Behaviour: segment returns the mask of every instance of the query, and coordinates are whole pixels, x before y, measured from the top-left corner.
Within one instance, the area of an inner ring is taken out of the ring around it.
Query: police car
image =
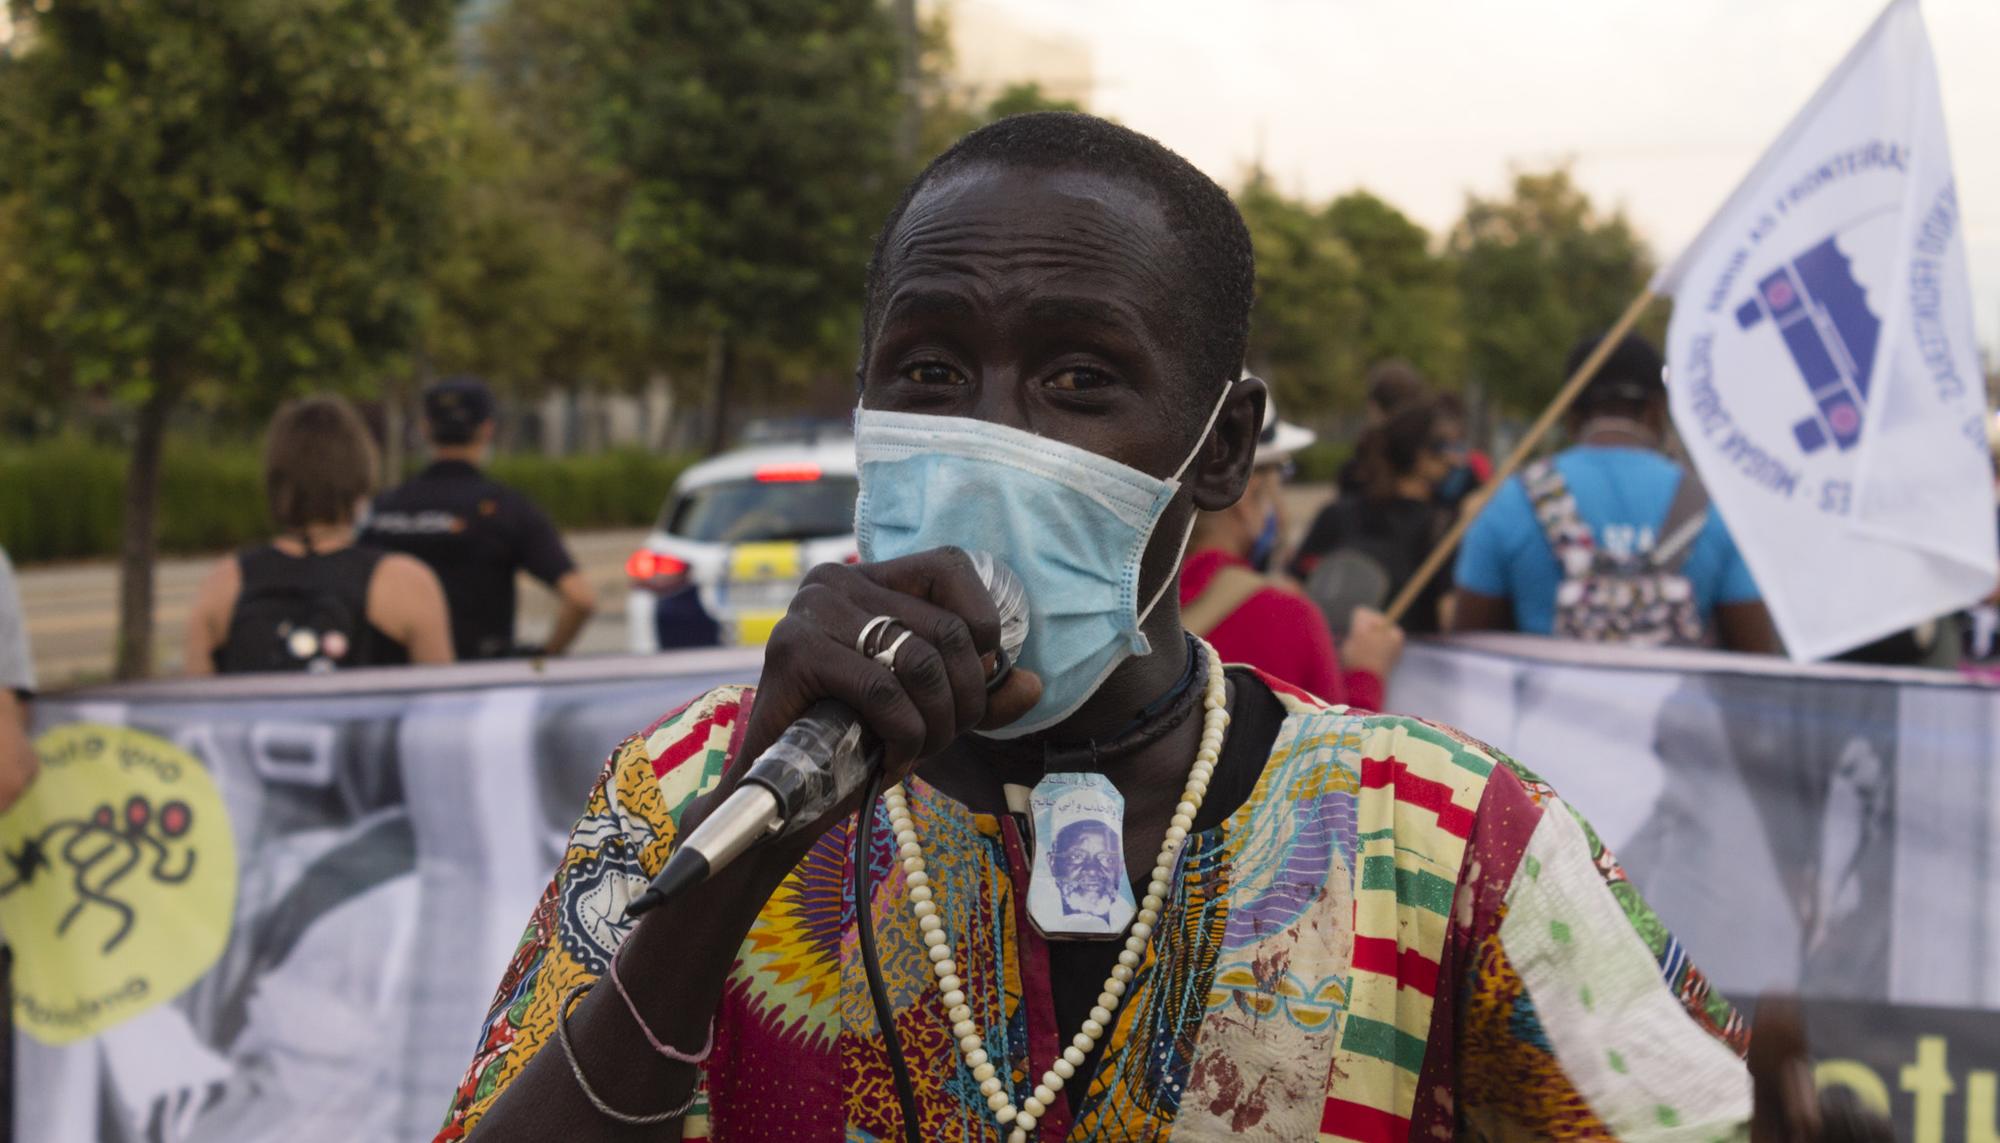
[[[805,571],[821,563],[858,560],[853,530],[854,505],[858,489],[853,438],[845,430],[808,435],[806,439],[744,447],[689,467],[673,486],[656,527],[628,560],[628,636],[631,650],[641,653],[698,646],[762,644],[786,609]]]

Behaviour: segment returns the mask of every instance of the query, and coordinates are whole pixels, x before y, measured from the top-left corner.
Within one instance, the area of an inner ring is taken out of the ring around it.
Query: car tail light
[[[822,469],[817,465],[782,465],[780,466],[767,466],[754,470],[753,477],[757,482],[772,483],[791,483],[814,482],[822,478]]]
[[[632,553],[627,562],[626,569],[629,579],[640,584],[661,584],[682,578],[686,575],[689,565],[684,561],[669,555],[642,548]]]

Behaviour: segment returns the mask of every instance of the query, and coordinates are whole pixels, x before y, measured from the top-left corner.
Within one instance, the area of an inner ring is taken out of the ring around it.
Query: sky
[[[1231,187],[1259,159],[1286,190],[1320,199],[1365,186],[1438,233],[1460,216],[1467,193],[1502,194],[1513,170],[1570,161],[1577,181],[1602,205],[1622,207],[1664,261],[1692,238],[1882,9],[1882,0],[1187,0],[962,0],[1033,34],[1088,47],[1092,108],[1155,136]],[[2000,0],[1924,0],[1922,6],[1937,62],[1965,222],[1980,342],[1992,356],[2000,347]]]

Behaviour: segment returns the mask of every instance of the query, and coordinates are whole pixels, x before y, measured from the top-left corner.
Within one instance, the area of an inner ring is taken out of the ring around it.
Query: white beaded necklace
[[[1207,643],[1197,640],[1208,662],[1203,729],[1195,761],[1168,828],[1144,896],[1117,962],[1080,1031],[1043,1076],[1031,1096],[1018,1108],[998,1067],[985,1051],[985,1034],[973,1020],[931,885],[903,786],[889,787],[883,796],[909,889],[909,896],[960,1052],[1001,1127],[1013,1127],[1008,1143],[1024,1143],[1066,1082],[1072,1078],[1113,1022],[1113,1016],[1135,975],[1169,893],[1168,879],[1212,779],[1229,721],[1224,672],[1219,655]]]

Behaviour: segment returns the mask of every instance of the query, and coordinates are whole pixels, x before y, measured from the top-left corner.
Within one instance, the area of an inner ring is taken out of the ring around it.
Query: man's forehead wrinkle
[[[1171,256],[1158,236],[1099,224],[1106,219],[1066,220],[1068,224],[1047,232],[1023,231],[1021,220],[965,215],[940,215],[901,229],[894,244],[895,264],[945,259],[984,259],[1010,264],[1026,261],[1074,260],[1078,254],[1094,255],[1129,263],[1132,270],[1143,271],[1147,277],[1158,279],[1158,267]]]
[[[1010,261],[1073,258],[1079,253],[1115,259],[1119,272],[1136,275],[1151,288],[1169,286],[1166,270],[1184,256],[1160,209],[1147,195],[1129,195],[1130,188],[1095,174],[1071,172],[1042,173],[1031,183],[1018,176],[997,184],[967,174],[956,174],[920,193],[900,221],[890,246],[892,266],[910,259],[985,257]],[[1047,191],[1058,190],[1054,203],[1042,201],[1024,209],[1023,197],[1047,200]],[[1126,201],[1117,201],[1120,189],[1128,192]]]
[[[1072,330],[1096,320],[1108,332],[1139,333],[1164,348],[1177,366],[1186,355],[1194,320],[1186,305],[1191,287],[1189,254],[1151,190],[1120,176],[1078,171],[1036,172],[977,168],[952,174],[923,188],[909,204],[886,244],[881,321],[904,327],[966,319],[964,315],[937,309],[923,315],[897,303],[905,291],[917,288],[955,292],[985,313],[1023,315],[1031,325],[1041,321],[1026,304],[1044,293],[1099,300],[1095,316],[1076,310],[1059,315]]]
[[[939,227],[928,238],[906,242],[891,268],[889,293],[892,300],[918,279],[948,279],[979,284],[1004,296],[1028,295],[1067,284],[1075,289],[1088,284],[1134,306],[1155,299],[1169,303],[1176,295],[1168,262],[1101,233],[1077,231],[1064,236],[1026,235],[982,226],[973,228]]]

